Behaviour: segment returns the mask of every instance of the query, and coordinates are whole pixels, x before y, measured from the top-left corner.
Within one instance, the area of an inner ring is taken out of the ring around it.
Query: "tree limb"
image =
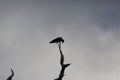
[[[60,59],[61,70],[59,74],[58,78],[54,79],[57,80],[62,80],[62,79],[64,76],[65,69],[70,65],[70,63],[66,64],[64,64],[64,56],[61,50],[61,43],[58,44],[60,53],[61,58]]]
[[[14,76],[14,72],[11,67],[11,72],[12,74],[6,79],[8,80],[12,80],[12,77]]]

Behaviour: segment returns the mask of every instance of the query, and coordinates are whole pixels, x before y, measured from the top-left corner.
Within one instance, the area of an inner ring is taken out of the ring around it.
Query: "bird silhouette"
[[[60,44],[65,42],[64,41],[62,37],[58,37],[49,42],[51,45],[51,43],[55,43],[59,44],[60,42]]]
[[[12,74],[6,79],[8,80],[12,80],[13,75],[14,77],[14,72],[11,68],[11,72]]]

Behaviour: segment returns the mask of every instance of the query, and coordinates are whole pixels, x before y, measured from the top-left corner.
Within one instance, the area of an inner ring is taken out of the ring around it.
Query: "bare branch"
[[[62,80],[62,79],[64,76],[65,69],[70,65],[70,63],[66,64],[64,64],[64,56],[61,50],[61,43],[58,44],[60,53],[61,59],[60,58],[61,69],[60,73],[58,77],[59,78],[54,79],[57,80]]]
[[[8,80],[12,80],[12,77],[14,76],[14,72],[11,67],[11,72],[12,74],[6,79]]]

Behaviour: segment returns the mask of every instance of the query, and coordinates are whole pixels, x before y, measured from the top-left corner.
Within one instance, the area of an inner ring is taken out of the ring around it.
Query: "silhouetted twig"
[[[64,76],[65,69],[70,65],[70,63],[66,64],[64,64],[64,56],[61,50],[61,43],[58,44],[60,53],[61,59],[60,58],[61,69],[60,73],[58,77],[59,78],[54,79],[57,80],[62,80],[62,79]]]
[[[54,79],[57,80],[62,80],[64,76],[65,69],[70,65],[70,63],[66,64],[64,64],[64,56],[61,49],[61,44],[65,43],[63,42],[65,41],[61,38],[63,37],[59,37],[55,39],[50,42],[50,44],[53,43],[57,43],[57,44],[59,48],[61,58],[60,56],[60,62],[61,68],[58,78]]]
[[[11,67],[11,72],[12,74],[6,79],[8,80],[12,80],[12,77],[14,76],[14,72]]]

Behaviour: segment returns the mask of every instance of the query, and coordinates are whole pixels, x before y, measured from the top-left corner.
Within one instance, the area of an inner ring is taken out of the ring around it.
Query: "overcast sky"
[[[93,0],[89,1],[85,0],[46,0],[0,0],[0,80],[5,80],[11,74],[10,69],[12,67],[15,73],[13,80],[52,80],[58,77],[60,69],[59,61],[60,57],[57,44],[48,44],[51,40],[59,36],[63,37],[65,39],[65,43],[62,46],[62,50],[65,57],[65,63],[73,63],[65,71],[66,76],[62,80],[120,80],[120,2],[116,0],[112,0],[108,1],[108,0],[103,1],[99,0]]]

